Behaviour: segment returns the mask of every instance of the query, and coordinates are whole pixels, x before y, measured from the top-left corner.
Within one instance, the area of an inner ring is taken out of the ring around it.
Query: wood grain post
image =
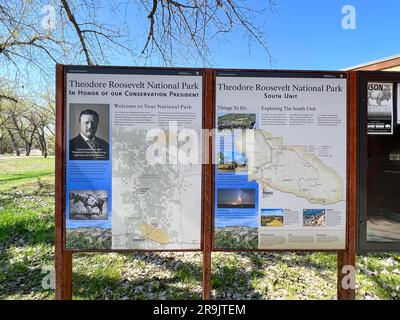
[[[348,108],[347,115],[348,119],[347,152],[347,235],[347,243],[346,250],[338,253],[338,259],[337,267],[338,269],[337,296],[339,300],[355,300],[355,288],[343,288],[342,281],[348,284],[348,283],[344,277],[349,276],[349,269],[344,272],[343,267],[348,266],[352,266],[354,271],[356,266],[356,234],[357,212],[357,118],[357,78],[355,72],[348,72]],[[354,272],[354,277],[357,275]]]
[[[56,287],[55,298],[58,300],[68,300],[72,299],[72,252],[64,250],[64,219],[65,197],[65,151],[64,147],[65,133],[65,98],[64,94],[65,80],[64,65],[56,65],[56,147],[55,153],[56,157],[55,162],[55,259]]]
[[[203,241],[203,300],[211,300],[211,263],[212,241],[212,217],[213,195],[213,163],[212,159],[213,155],[213,144],[210,142],[213,141],[212,137],[207,134],[203,134],[203,145],[206,150],[204,148],[203,156],[204,184],[203,192],[204,202],[204,206]],[[204,116],[204,129],[213,130],[213,69],[206,69],[204,74],[205,78],[204,103],[205,103]]]

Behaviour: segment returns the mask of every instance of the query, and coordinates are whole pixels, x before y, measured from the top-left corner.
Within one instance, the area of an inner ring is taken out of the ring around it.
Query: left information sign
[[[65,209],[66,249],[71,250],[201,250],[202,207],[201,202],[202,180],[201,153],[201,131],[203,122],[203,76],[200,70],[140,69],[67,66],[66,71],[65,87],[66,107],[66,160]]]

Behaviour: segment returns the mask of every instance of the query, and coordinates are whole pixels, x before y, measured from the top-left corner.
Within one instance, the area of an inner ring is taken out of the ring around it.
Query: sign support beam
[[[57,65],[56,68],[56,158],[57,160],[55,164],[55,267],[56,277],[55,281],[56,287],[56,294],[55,298],[58,300],[72,300],[72,252],[64,250],[64,240],[65,238],[63,225],[65,200],[64,193],[64,185],[65,151],[63,147],[63,142],[65,137],[64,122],[64,101],[64,89],[65,85],[64,81],[65,77],[63,65]]]
[[[348,125],[347,146],[348,144],[347,161],[348,178],[347,195],[347,245],[346,250],[338,253],[338,269],[337,296],[339,300],[355,300],[355,278],[356,274],[355,270],[356,262],[356,234],[357,212],[357,92],[356,87],[357,85],[356,72],[348,72],[348,107],[347,111]],[[349,266],[354,268],[350,271]],[[348,273],[353,271],[353,274]],[[346,288],[343,287],[345,283]]]
[[[213,195],[213,187],[214,181],[213,176],[214,172],[213,167],[213,150],[212,137],[208,134],[203,134],[203,148],[207,148],[203,154],[204,189],[204,202],[203,245],[203,300],[211,300],[211,280],[212,276],[211,269],[212,243],[212,217]],[[213,126],[213,86],[214,82],[212,69],[206,69],[204,76],[205,78],[205,87],[204,85],[205,93],[205,98],[204,127],[209,130],[212,130]]]

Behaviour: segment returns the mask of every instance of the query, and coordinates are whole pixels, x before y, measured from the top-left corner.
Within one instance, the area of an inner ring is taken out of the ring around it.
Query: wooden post
[[[64,93],[64,84],[65,74],[63,65],[56,65],[56,143],[55,182],[55,257],[56,287],[55,298],[58,300],[68,300],[72,299],[72,252],[64,250],[64,220],[65,198],[64,174],[65,170],[65,152],[64,148],[65,130],[64,126],[65,120],[64,104],[65,100]]]
[[[356,234],[357,212],[357,118],[357,80],[355,72],[348,72],[348,109],[347,113],[348,121],[348,130],[347,141],[348,145],[347,152],[347,175],[348,179],[347,184],[347,246],[346,250],[338,253],[338,269],[337,296],[339,300],[355,300],[355,288],[345,288],[342,286],[342,282],[349,271],[343,273],[343,266],[352,266],[355,272],[356,260]]]
[[[213,177],[213,163],[212,159],[213,155],[213,146],[210,142],[210,137],[208,134],[203,136],[203,146],[208,149],[203,151],[204,157],[203,156],[204,183],[203,191],[204,203],[204,212],[203,219],[204,217],[203,230],[203,300],[211,300],[211,262],[212,240],[212,225],[213,187],[214,180]],[[205,78],[204,102],[205,106],[204,111],[204,128],[209,130],[213,129],[213,69],[206,69],[204,74]]]

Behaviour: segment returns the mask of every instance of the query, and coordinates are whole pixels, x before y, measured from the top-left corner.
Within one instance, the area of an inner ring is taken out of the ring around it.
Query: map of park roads
[[[196,249],[200,247],[200,228],[196,229],[197,223],[188,225],[187,221],[193,220],[200,225],[200,214],[192,207],[189,211],[186,199],[191,195],[193,199],[200,199],[200,192],[193,191],[193,187],[198,179],[201,179],[201,166],[159,164],[151,165],[146,159],[146,150],[150,143],[146,141],[146,130],[129,128],[114,128],[113,133],[114,140],[112,149],[113,155],[113,249],[120,249]]]
[[[256,129],[254,132],[254,142],[253,169],[249,169],[248,181],[255,180],[263,188],[267,186],[286,193],[290,193],[307,200],[312,204],[320,204],[324,205],[333,204],[344,200],[343,178],[333,169],[326,166],[315,154],[307,153],[307,145],[284,145],[283,137],[272,137],[272,135],[264,130]],[[248,158],[251,159],[251,155],[247,154]]]

